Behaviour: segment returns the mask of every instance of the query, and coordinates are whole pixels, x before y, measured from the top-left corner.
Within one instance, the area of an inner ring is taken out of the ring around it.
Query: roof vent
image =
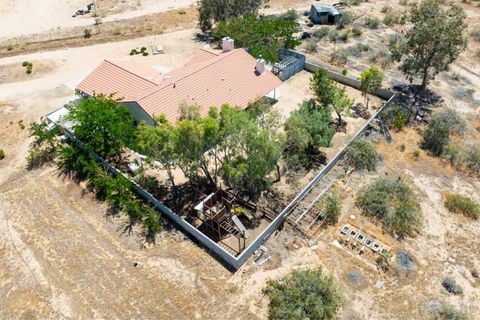
[[[265,71],[265,62],[261,55],[260,55],[256,62],[256,70],[257,74],[262,75]]]
[[[234,48],[234,40],[229,37],[224,37],[222,40],[222,46],[223,52],[228,52],[233,50]]]

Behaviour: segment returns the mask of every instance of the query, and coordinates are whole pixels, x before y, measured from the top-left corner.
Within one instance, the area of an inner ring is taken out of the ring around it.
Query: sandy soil
[[[45,0],[41,1],[21,0],[10,1],[4,0],[0,0],[0,30],[2,30],[0,37],[0,41],[4,41],[19,36],[47,32],[58,28],[67,29],[72,27],[85,26],[90,26],[94,24],[95,20],[90,14],[82,16],[71,17],[77,10],[85,7],[88,1],[82,0]],[[131,6],[120,3],[116,1],[110,3],[99,1],[99,10],[103,22],[122,20],[180,8],[185,8],[195,4],[195,0],[167,0],[157,1],[147,0],[145,1],[138,1],[140,5],[136,5],[137,1]],[[24,22],[28,17],[28,23]]]

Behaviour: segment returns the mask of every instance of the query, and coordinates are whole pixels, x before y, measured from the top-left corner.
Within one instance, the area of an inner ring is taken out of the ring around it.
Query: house
[[[206,116],[211,106],[218,107],[225,103],[245,109],[251,103],[263,97],[268,96],[275,99],[279,96],[278,87],[282,84],[281,80],[265,68],[265,61],[261,58],[257,60],[243,49],[234,49],[233,40],[226,37],[223,41],[223,51],[219,52],[203,49],[198,50],[183,67],[164,74],[160,73],[155,69],[138,62],[105,60],[76,87],[77,92],[89,98],[95,94],[114,94],[114,98],[119,98],[128,109],[137,121],[144,121],[152,125],[156,116],[163,115],[172,123],[176,122],[179,116],[179,105],[184,104],[194,104],[199,106],[201,115]]]
[[[319,24],[336,24],[340,23],[341,17],[340,13],[335,6],[323,4],[312,4],[310,11],[310,19],[312,23]]]

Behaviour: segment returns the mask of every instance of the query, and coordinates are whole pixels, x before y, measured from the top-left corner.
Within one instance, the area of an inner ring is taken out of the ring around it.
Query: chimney
[[[256,72],[260,75],[262,75],[264,73],[265,69],[265,62],[261,55],[260,55],[256,62]]]
[[[234,40],[228,37],[226,37],[222,39],[222,46],[223,52],[228,52],[233,50],[234,48]]]

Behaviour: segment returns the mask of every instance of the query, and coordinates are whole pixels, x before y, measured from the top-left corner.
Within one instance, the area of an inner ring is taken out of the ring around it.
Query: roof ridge
[[[221,54],[217,55],[217,57],[221,57],[219,59],[215,59],[215,60],[198,69],[193,72],[186,75],[179,79],[177,80],[180,81],[192,75],[197,73],[202,70],[210,66],[214,63],[215,63],[233,55],[233,53],[240,52],[241,52],[242,49],[245,53],[246,51],[242,48],[238,48],[226,53],[231,53],[222,56]],[[137,98],[137,101],[139,101],[150,96],[151,95],[171,85],[174,85],[177,81],[173,82],[171,82],[164,86],[160,87],[160,85],[157,86],[160,88],[156,88],[149,93],[144,96]]]
[[[104,59],[104,61],[118,68],[135,76],[141,79],[149,82],[157,86],[160,84],[158,84],[152,80],[145,78],[133,72],[122,67],[117,64],[116,65],[113,61],[106,59]]]

